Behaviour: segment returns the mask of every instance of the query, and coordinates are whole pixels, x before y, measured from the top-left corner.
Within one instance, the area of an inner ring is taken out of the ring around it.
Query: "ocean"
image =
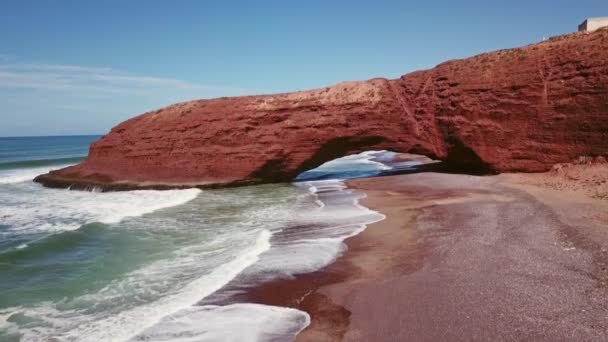
[[[358,201],[364,195],[346,188],[343,179],[380,175],[392,168],[384,160],[390,160],[392,153],[384,151],[372,151],[336,160],[301,175],[291,184],[276,184],[212,190],[189,189],[160,191],[148,190],[106,193],[44,188],[31,180],[38,174],[76,163],[86,156],[89,144],[99,136],[0,138],[0,341],[108,341],[289,341],[310,323],[309,314],[295,309],[240,302],[238,292],[265,282],[317,270],[333,262],[346,248],[345,239],[359,233],[370,223],[382,220],[384,216],[359,205]],[[205,301],[213,295],[214,301]]]

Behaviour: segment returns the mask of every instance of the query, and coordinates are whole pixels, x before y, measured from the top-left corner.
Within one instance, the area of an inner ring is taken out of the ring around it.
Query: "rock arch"
[[[581,155],[606,155],[608,134],[608,29],[589,34],[573,34],[526,47],[488,53],[462,60],[445,62],[430,70],[411,73],[394,80],[380,79],[341,83],[330,87],[293,93],[189,101],[147,113],[123,122],[91,146],[89,156],[80,164],[37,177],[36,182],[55,187],[97,187],[114,190],[141,188],[212,187],[288,181],[303,171],[344,155],[371,149],[383,149],[424,155],[444,161],[455,169],[480,172],[522,171],[533,172],[548,170],[555,163],[569,161]],[[595,52],[587,54],[578,54],[582,50]]]

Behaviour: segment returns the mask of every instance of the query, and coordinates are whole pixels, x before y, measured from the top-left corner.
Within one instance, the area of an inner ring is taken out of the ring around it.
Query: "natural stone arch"
[[[121,190],[140,188],[213,187],[289,181],[299,173],[341,156],[371,149],[381,149],[425,155],[445,162],[455,170],[471,172],[546,171],[555,163],[568,162],[582,155],[606,155],[608,90],[608,30],[601,30],[590,34],[576,34],[517,49],[497,51],[466,59],[446,62],[430,70],[413,72],[395,80],[377,79],[360,82],[348,82],[313,90],[283,94],[199,100],[174,105],[127,120],[92,145],[87,159],[78,165],[37,177],[37,181],[49,186],[78,188],[96,186],[106,189]],[[583,48],[595,54],[578,54]]]

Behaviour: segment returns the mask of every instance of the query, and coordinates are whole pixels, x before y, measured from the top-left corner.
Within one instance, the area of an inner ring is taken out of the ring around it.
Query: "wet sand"
[[[606,202],[573,195],[567,192],[537,188],[513,175],[485,177],[422,173],[348,181],[349,186],[365,192],[368,196],[361,204],[387,215],[386,219],[371,225],[362,233],[348,240],[348,251],[334,263],[321,271],[267,284],[250,292],[250,299],[255,302],[294,307],[310,312],[312,324],[298,335],[297,341],[485,341],[489,340],[608,341],[608,226]]]

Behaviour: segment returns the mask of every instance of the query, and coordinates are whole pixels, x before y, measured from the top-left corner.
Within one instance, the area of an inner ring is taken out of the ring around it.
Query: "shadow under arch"
[[[282,156],[268,161],[260,168],[251,174],[249,178],[254,179],[256,183],[269,183],[298,181],[298,176],[304,173],[315,169],[327,162],[333,161],[351,155],[373,150],[384,150],[397,153],[405,153],[427,157],[436,162],[422,163],[413,167],[396,167],[392,164],[390,170],[379,172],[373,176],[382,176],[423,172],[434,172],[479,175],[487,175],[496,173],[490,165],[486,163],[470,148],[465,145],[457,138],[452,136],[447,139],[447,155],[442,158],[438,158],[435,153],[420,146],[406,146],[380,135],[370,135],[368,136],[344,136],[331,139],[321,144],[312,156],[302,162],[294,169],[289,169],[289,156]]]

